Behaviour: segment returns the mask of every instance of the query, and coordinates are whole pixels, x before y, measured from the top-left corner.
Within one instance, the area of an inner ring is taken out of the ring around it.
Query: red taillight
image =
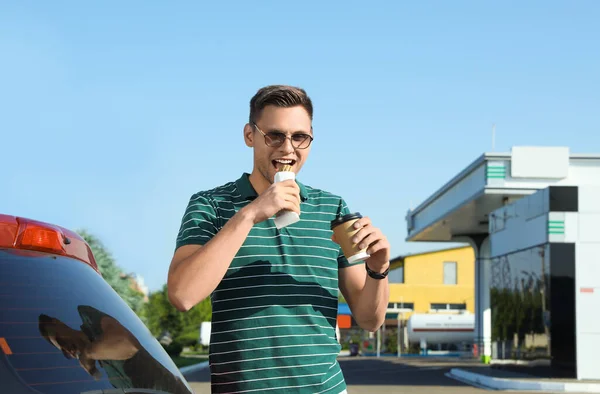
[[[86,263],[99,272],[96,262],[89,246],[78,234],[58,226],[23,218],[5,215],[0,214],[0,247],[24,250],[30,250],[39,251],[66,256],[78,259]]]
[[[26,223],[21,233],[20,239],[17,240],[19,248],[33,249],[47,251],[53,253],[63,254],[65,251],[62,243],[59,238],[60,234],[58,231],[31,224]]]
[[[5,215],[0,214],[0,247],[13,247],[17,237],[19,225],[15,217],[11,216]]]

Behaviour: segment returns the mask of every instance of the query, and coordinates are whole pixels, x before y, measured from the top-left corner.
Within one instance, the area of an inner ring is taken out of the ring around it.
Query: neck
[[[258,171],[254,168],[253,170],[249,177],[249,180],[252,186],[259,196],[261,194],[270,187],[271,183],[265,179],[263,175]]]

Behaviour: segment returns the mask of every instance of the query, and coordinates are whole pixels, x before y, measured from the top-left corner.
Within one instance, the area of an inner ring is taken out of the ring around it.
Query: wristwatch
[[[390,269],[389,265],[387,269],[387,270],[382,273],[376,272],[371,270],[365,262],[366,271],[371,278],[379,280],[383,279],[387,277]]]

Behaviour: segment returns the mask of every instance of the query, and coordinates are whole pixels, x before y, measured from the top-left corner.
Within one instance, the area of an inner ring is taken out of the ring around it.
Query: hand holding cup
[[[378,271],[383,271],[390,258],[390,246],[388,241],[379,228],[374,227],[368,217],[363,217],[359,212],[339,217],[330,223],[333,231],[332,240],[340,245],[345,256],[351,264],[358,261],[365,260],[371,270]]]

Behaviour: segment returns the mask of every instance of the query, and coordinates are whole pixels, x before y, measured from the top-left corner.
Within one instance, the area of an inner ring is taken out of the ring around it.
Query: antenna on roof
[[[496,126],[494,122],[492,125],[492,152],[496,151],[495,150],[495,130]]]

